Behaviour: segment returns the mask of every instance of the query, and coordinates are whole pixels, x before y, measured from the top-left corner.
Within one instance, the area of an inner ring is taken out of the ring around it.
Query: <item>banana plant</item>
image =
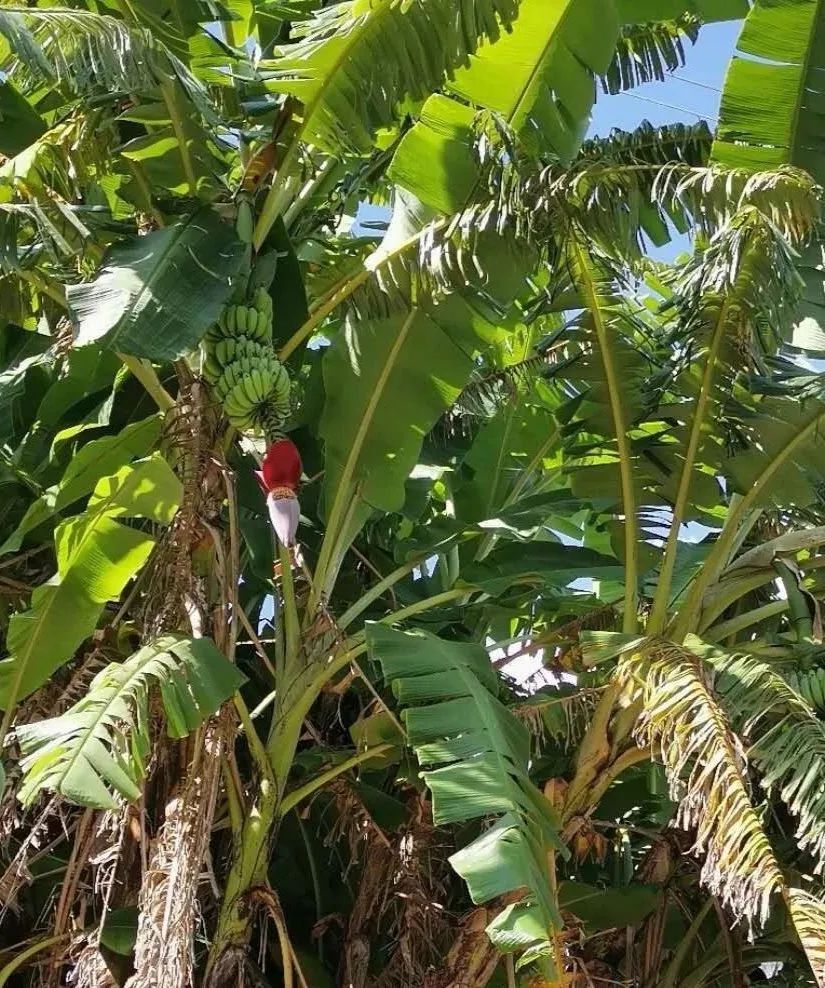
[[[815,171],[796,155],[759,163],[724,160],[706,128],[672,127],[583,142],[598,80],[609,92],[659,75],[703,22],[743,16],[740,0],[474,1],[344,2],[312,10],[303,2],[1,6],[0,267],[4,506],[0,563],[4,654],[0,667],[6,794],[2,816],[4,927],[0,980],[46,977],[117,985],[330,984],[537,984],[734,985],[768,962],[790,983],[823,982],[821,858],[819,612],[821,382],[780,355],[781,328],[798,314],[797,256],[814,235],[820,207]],[[646,256],[675,227],[696,233],[695,257],[669,269]],[[384,236],[348,237],[346,218],[364,202],[393,204]],[[553,672],[545,683],[513,681],[508,664],[530,656]],[[698,546],[685,540],[685,526],[700,522],[706,534]],[[745,31],[761,33],[759,3]]]

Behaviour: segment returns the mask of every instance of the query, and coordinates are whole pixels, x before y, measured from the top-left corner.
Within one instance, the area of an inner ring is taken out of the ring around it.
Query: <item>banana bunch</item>
[[[275,356],[272,345],[272,299],[266,290],[258,288],[250,305],[230,305],[225,308],[216,324],[209,330],[204,340],[203,375],[221,401],[230,423],[238,430],[264,432],[268,437],[279,434],[290,413],[290,380],[286,369]]]
[[[805,670],[793,670],[785,675],[788,683],[796,692],[810,703],[813,708],[821,712],[825,712],[825,666],[804,671]]]

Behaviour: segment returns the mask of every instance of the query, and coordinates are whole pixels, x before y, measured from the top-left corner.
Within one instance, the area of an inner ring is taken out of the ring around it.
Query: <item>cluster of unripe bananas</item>
[[[805,670],[793,670],[785,674],[785,678],[792,689],[805,699],[818,711],[825,712],[825,666],[804,671]]]
[[[240,431],[263,432],[268,439],[280,434],[291,411],[290,382],[287,370],[275,355],[272,342],[273,312],[271,297],[265,289],[259,287],[249,305],[229,305],[223,311],[217,323],[209,330],[204,339],[203,375],[218,397],[231,424]]]

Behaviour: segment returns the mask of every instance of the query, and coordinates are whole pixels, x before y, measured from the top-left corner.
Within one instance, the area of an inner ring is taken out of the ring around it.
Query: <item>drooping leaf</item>
[[[638,743],[650,746],[665,766],[671,797],[679,803],[677,825],[696,828],[696,848],[704,854],[701,880],[736,913],[762,926],[768,918],[773,893],[782,894],[808,959],[820,982],[823,974],[822,904],[789,884],[781,868],[768,833],[750,793],[745,749],[711,688],[702,657],[708,649],[691,638],[684,646],[658,638],[638,639],[598,632],[587,634],[584,647],[602,649],[612,640],[622,655],[620,674],[622,683],[629,687],[634,681],[644,708],[635,730]],[[722,661],[721,666],[730,673],[745,673],[746,680],[733,688],[741,701],[743,687],[771,688],[746,664]],[[780,691],[773,695],[786,708],[795,704],[792,690]],[[791,783],[791,777],[783,770],[784,782]],[[798,793],[797,778],[791,786]],[[770,767],[778,767],[774,758]]]
[[[693,635],[685,641],[693,652],[706,660],[716,673],[716,690],[739,732],[750,739],[749,759],[761,778],[761,783],[766,791],[775,791],[798,821],[797,837],[800,847],[809,851],[817,861],[817,871],[825,871],[825,792],[819,784],[816,767],[825,756],[825,726],[809,703],[770,664],[744,654],[731,653],[705,644]]]
[[[706,853],[702,874],[703,882],[740,914],[764,923],[768,915],[771,895],[783,888],[783,878],[767,836],[751,799],[742,750],[721,708],[706,684],[700,660],[687,648],[655,639],[625,653],[622,682],[629,682],[628,676],[642,676],[644,711],[636,731],[640,743],[653,745],[666,768],[672,798],[679,801],[678,824],[697,827],[697,846]]]
[[[118,805],[114,792],[128,800],[138,799],[150,744],[149,692],[152,685],[159,686],[170,737],[185,737],[211,715],[244,682],[244,678],[208,638],[192,639],[177,635],[166,635],[145,646],[124,663],[109,665],[94,678],[85,696],[62,716],[20,726],[17,731],[21,747],[24,778],[19,794],[22,802],[28,805],[44,788],[84,806],[113,809]]]
[[[163,42],[164,32],[154,32],[112,16],[92,11],[52,5],[48,9],[5,4],[0,12],[0,42],[7,41],[11,49],[11,59],[4,59],[0,50],[0,62],[6,70],[15,68],[15,79],[23,79],[25,91],[46,83],[65,89],[66,93],[78,95],[130,93],[137,94],[153,90],[162,81],[177,78],[184,87],[192,104],[203,115],[215,119],[205,88],[179,58]],[[161,21],[155,18],[153,27],[157,28]]]
[[[149,234],[121,243],[112,249],[98,277],[92,282],[68,287],[67,296],[77,324],[77,345],[81,346],[100,341],[107,348],[155,360],[172,359],[194,347],[217,318],[230,293],[232,277],[238,272],[245,256],[245,249],[230,226],[221,221],[212,210],[203,209],[184,220]]]
[[[558,884],[559,908],[569,911],[584,923],[588,932],[640,924],[655,908],[661,896],[661,890],[653,885],[634,884],[622,887],[599,887],[576,881],[563,881]]]
[[[8,157],[16,155],[33,143],[46,131],[46,123],[27,101],[8,80],[1,80],[0,85],[0,153]]]
[[[530,585],[538,587],[562,587],[581,577],[593,579],[621,579],[624,570],[618,561],[588,548],[551,541],[535,541],[528,543],[503,543],[496,547],[484,560],[465,567],[461,575],[462,583],[481,588],[491,593],[499,593],[512,585]]]
[[[701,23],[690,15],[676,20],[642,24],[624,25],[620,32],[616,51],[613,61],[602,79],[602,86],[610,94],[620,93],[642,84],[654,81],[664,81],[667,73],[671,73],[685,64],[687,42],[696,43]]]
[[[49,380],[45,370],[52,364],[52,357],[47,351],[23,357],[0,373],[0,444],[10,444],[15,435],[31,420],[33,412],[31,399],[32,394],[42,389],[33,386],[35,377],[39,376],[42,383]]]
[[[385,0],[345,0],[317,11],[312,20],[294,27],[298,42],[280,48],[263,73],[270,89],[296,96],[305,106],[301,134],[304,140],[336,154],[342,149],[361,153],[369,150],[376,130],[391,123],[403,98],[422,99],[439,87],[445,76],[462,63],[484,37],[499,38],[503,25],[509,25],[518,13],[519,0],[470,0],[457,6],[442,0],[415,0],[404,4]],[[390,50],[392,58],[381,57]]]
[[[451,856],[451,864],[466,881],[472,898],[477,904],[525,887],[538,908],[545,931],[559,926],[559,918],[546,873],[548,849],[559,848],[556,817],[549,804],[534,787],[527,773],[529,742],[525,727],[495,697],[497,678],[485,649],[475,644],[448,642],[427,634],[402,633],[379,624],[368,624],[366,634],[371,657],[378,662],[403,710],[408,739],[422,765],[431,767],[422,774],[432,794],[434,822],[447,824],[495,815],[497,821],[472,843]]]
[[[608,93],[616,93],[642,83],[665,79],[665,71],[672,72],[685,62],[684,40],[695,42],[702,24],[742,18],[748,13],[748,0],[642,0],[615,0],[622,27],[615,58],[603,82]]]

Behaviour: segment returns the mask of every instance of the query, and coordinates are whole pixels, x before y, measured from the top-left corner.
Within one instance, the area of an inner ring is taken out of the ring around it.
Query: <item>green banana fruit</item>
[[[224,331],[224,335],[229,337],[234,336],[237,330],[236,317],[236,306],[227,306],[224,310],[218,324]]]
[[[786,682],[793,691],[801,696],[802,696],[802,691],[799,676],[795,669],[792,669],[785,674]]]
[[[272,329],[273,303],[268,291],[258,287],[249,305],[235,304],[226,307],[216,323],[206,334],[203,341],[203,376],[222,403],[224,411],[232,425],[242,431],[262,431],[268,435],[280,434],[291,413],[291,383],[287,369],[280,363],[272,347]]]
[[[230,392],[242,382],[243,378],[243,371],[238,365],[233,363],[224,369],[220,377],[214,386],[218,396],[223,401]]]
[[[254,219],[251,207],[245,200],[241,200],[238,204],[238,208],[236,222],[236,229],[238,236],[242,243],[251,244],[254,230]]]
[[[263,343],[271,347],[272,343],[272,319],[271,314],[258,310],[254,310],[256,319],[254,338]]]
[[[816,670],[811,670],[805,674],[806,690],[807,694],[812,705],[817,709],[825,709],[825,691]]]
[[[231,416],[245,416],[250,414],[255,407],[255,403],[248,398],[244,386],[244,382],[242,381],[231,389],[223,399],[224,408],[227,414]]]
[[[217,383],[223,371],[223,367],[216,359],[213,353],[207,351],[202,366],[202,374],[207,383],[213,386]]]
[[[273,314],[273,306],[272,299],[268,291],[263,288],[258,288],[255,293],[252,304],[255,309],[259,312],[265,314],[271,319]]]
[[[238,348],[238,342],[233,338],[223,338],[215,343],[213,353],[216,360],[222,367],[226,367],[235,359]]]

